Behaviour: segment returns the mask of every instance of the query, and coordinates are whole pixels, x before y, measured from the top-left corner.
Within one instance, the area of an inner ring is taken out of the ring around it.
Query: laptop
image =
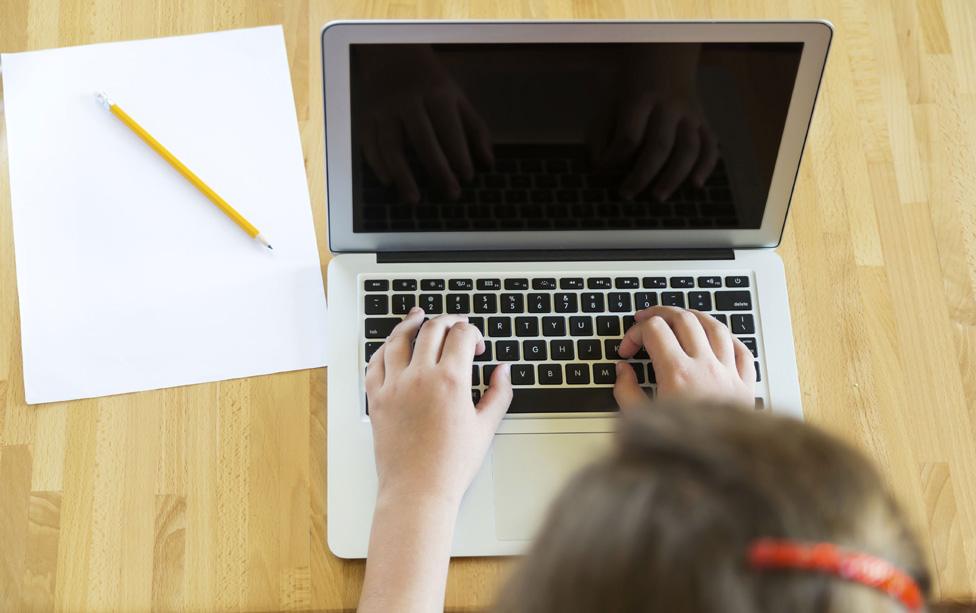
[[[329,327],[332,360],[328,372],[327,477],[328,545],[338,557],[365,557],[376,490],[369,412],[363,381],[368,359],[413,304],[433,315],[463,313],[485,333],[487,351],[473,361],[471,393],[478,400],[496,364],[511,362],[515,398],[481,470],[463,500],[453,544],[455,556],[509,555],[521,552],[530,541],[555,493],[574,471],[608,449],[619,412],[612,396],[617,345],[639,309],[661,304],[698,309],[724,322],[751,349],[756,365],[756,409],[803,418],[784,270],[777,253],[832,34],[827,22],[495,22],[330,22],[322,31],[329,245],[334,255],[328,267]],[[656,391],[654,367],[643,351],[630,362],[649,397]]]

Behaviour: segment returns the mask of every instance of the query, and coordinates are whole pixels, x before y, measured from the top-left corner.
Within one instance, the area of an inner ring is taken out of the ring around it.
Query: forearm
[[[444,596],[451,546],[459,502],[451,498],[404,496],[380,492],[378,496],[372,524],[364,584],[358,610],[362,613],[395,611],[407,613],[425,613],[443,610]]]

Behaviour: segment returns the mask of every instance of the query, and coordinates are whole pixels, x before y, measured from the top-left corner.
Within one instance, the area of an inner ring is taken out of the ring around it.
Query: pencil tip
[[[273,250],[273,247],[269,244],[268,243],[267,247],[272,250]]]

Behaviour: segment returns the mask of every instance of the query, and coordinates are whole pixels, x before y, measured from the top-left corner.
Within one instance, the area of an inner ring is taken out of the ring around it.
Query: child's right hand
[[[752,406],[754,402],[755,369],[751,352],[742,342],[733,337],[728,327],[709,315],[697,311],[665,306],[657,306],[637,312],[635,324],[626,333],[618,352],[625,360],[634,356],[642,346],[646,348],[654,367],[659,397],[666,398],[679,396],[720,401]],[[617,376],[614,394],[622,409],[645,404],[650,400],[639,385],[634,370],[621,361],[617,368]]]

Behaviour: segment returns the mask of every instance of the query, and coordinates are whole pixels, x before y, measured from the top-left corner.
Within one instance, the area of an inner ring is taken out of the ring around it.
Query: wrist
[[[449,512],[457,514],[464,492],[456,493],[447,488],[440,489],[425,487],[414,487],[397,484],[386,484],[380,483],[377,494],[377,507],[386,506],[397,508],[419,508],[427,510],[436,510]]]

